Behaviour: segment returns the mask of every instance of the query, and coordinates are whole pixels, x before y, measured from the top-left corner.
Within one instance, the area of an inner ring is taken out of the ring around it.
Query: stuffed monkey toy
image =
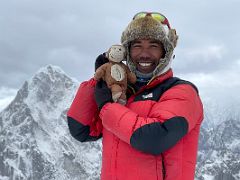
[[[125,105],[127,100],[126,96],[127,84],[128,81],[132,83],[136,83],[136,78],[135,74],[130,71],[127,65],[125,65],[122,61],[125,59],[126,53],[124,46],[120,45],[114,45],[112,46],[111,46],[106,54],[107,59],[108,58],[109,62],[102,65],[96,70],[94,77],[97,81],[101,79],[102,78],[106,83],[108,87],[111,91],[112,93],[112,97],[113,101]]]

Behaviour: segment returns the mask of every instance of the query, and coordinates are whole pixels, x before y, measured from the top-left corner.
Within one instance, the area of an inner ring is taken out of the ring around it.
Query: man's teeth
[[[152,63],[139,63],[139,65],[144,66],[144,67],[151,66]]]

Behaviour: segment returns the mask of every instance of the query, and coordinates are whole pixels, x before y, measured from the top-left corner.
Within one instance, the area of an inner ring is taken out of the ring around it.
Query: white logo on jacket
[[[146,95],[142,95],[142,96],[144,99],[151,98],[153,97],[153,93],[150,93]]]

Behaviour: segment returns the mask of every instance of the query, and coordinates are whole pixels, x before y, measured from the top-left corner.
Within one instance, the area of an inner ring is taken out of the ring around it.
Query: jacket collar
[[[145,89],[149,89],[161,83],[167,79],[173,77],[173,74],[172,69],[169,69],[169,70],[165,72],[165,73],[158,76],[153,77],[148,83],[146,86],[144,86],[137,91],[137,94],[145,90]],[[136,92],[135,93],[136,89],[135,90],[134,85],[128,84],[128,89],[131,89],[130,92],[131,90],[134,95]]]
[[[165,72],[165,73],[158,76],[153,77],[148,83],[147,86],[144,87],[144,89],[147,88],[147,89],[155,86],[156,85],[161,83],[167,79],[173,77],[173,73],[172,69],[169,69],[169,70]]]

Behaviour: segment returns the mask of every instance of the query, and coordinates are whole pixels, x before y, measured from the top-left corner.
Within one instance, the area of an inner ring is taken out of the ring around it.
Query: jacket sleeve
[[[203,112],[201,100],[195,90],[189,85],[183,84],[185,85],[177,85],[166,91],[162,96],[158,102],[153,105],[149,113],[146,117],[143,117],[134,112],[129,108],[120,105],[116,103],[108,103],[101,109],[100,115],[104,127],[113,133],[121,139],[131,145],[132,147],[141,151],[155,155],[162,153],[173,146],[184,136],[193,129],[198,122],[202,120]],[[138,105],[142,106],[147,101],[143,101]]]
[[[98,109],[96,103],[94,99],[94,89],[96,82],[93,78],[88,81],[83,82],[80,86],[72,103],[67,113],[68,126],[71,134],[74,138],[82,142],[89,141],[97,140],[101,137],[102,129],[102,124],[101,120],[98,115],[99,114]]]

